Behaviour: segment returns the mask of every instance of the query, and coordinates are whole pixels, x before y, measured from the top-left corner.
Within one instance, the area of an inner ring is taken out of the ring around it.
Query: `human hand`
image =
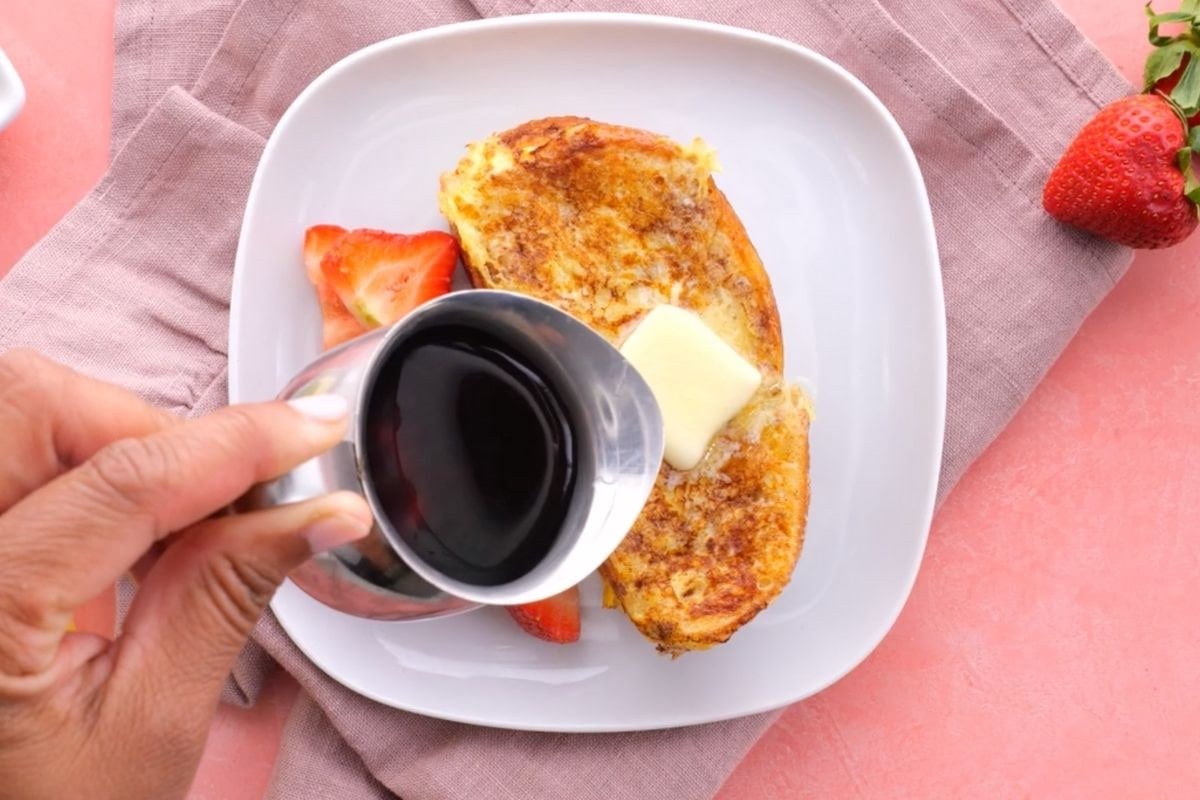
[[[358,495],[344,493],[252,513],[212,517],[255,484],[275,477],[338,443],[346,428],[346,405],[330,397],[229,408],[196,420],[182,421],[117,388],[84,377],[28,352],[0,353],[0,799],[77,798],[178,798],[189,789],[224,681],[245,639],[283,578],[315,552],[364,536],[372,524],[369,510]],[[118,639],[67,631],[74,610],[109,586],[138,561],[146,574]]]

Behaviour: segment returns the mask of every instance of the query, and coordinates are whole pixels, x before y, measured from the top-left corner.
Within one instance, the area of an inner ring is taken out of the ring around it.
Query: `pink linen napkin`
[[[106,177],[0,284],[0,349],[26,344],[96,375],[128,386],[159,405],[186,413],[206,412],[224,402],[226,312],[232,261],[245,195],[266,134],[299,90],[333,61],[363,45],[398,33],[483,15],[560,10],[654,11],[727,23],[779,35],[823,52],[851,70],[889,106],[914,146],[927,183],[937,227],[947,305],[950,357],[949,404],[941,496],[1005,424],[1086,316],[1128,266],[1129,251],[1062,229],[1042,213],[1038,196],[1049,166],[1084,119],[1129,88],[1047,0],[980,0],[971,4],[917,0],[774,0],[717,5],[697,0],[474,0],[399,0],[123,0],[118,10],[113,163]],[[474,728],[386,709],[335,684],[304,658],[268,614],[234,672],[232,699],[251,703],[273,658],[294,675],[305,690],[289,722],[270,797],[488,798],[708,798],[776,714],[672,731],[611,735],[530,734]]]

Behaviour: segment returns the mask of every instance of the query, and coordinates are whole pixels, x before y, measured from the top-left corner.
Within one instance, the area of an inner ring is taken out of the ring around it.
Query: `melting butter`
[[[696,313],[671,305],[659,305],[646,315],[622,345],[621,351],[648,383],[661,409],[665,434],[664,460],[677,469],[690,470],[702,460],[713,438],[751,399],[762,380],[759,371],[719,336]]]

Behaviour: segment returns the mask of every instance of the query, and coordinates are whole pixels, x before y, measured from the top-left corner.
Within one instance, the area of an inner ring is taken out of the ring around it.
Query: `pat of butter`
[[[670,305],[660,305],[647,314],[621,347],[621,351],[648,383],[661,409],[665,434],[664,459],[676,469],[689,470],[700,462],[714,437],[752,397],[762,380],[759,371],[738,353],[692,312]]]

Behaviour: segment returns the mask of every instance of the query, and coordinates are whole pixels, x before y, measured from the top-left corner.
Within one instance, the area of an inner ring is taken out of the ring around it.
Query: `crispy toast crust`
[[[439,204],[461,239],[464,261],[474,286],[522,291],[560,306],[618,345],[646,312],[664,302],[695,310],[712,328],[761,371],[765,380],[753,399],[719,435],[699,467],[683,473],[664,464],[655,489],[636,525],[601,570],[610,597],[660,650],[674,654],[723,642],[773,600],[787,583],[801,548],[808,501],[808,401],[799,389],[783,384],[780,321],[767,274],[740,220],[711,178],[716,157],[699,140],[686,147],[658,134],[573,117],[555,117],[529,122],[471,145],[455,170],[442,176]]]

